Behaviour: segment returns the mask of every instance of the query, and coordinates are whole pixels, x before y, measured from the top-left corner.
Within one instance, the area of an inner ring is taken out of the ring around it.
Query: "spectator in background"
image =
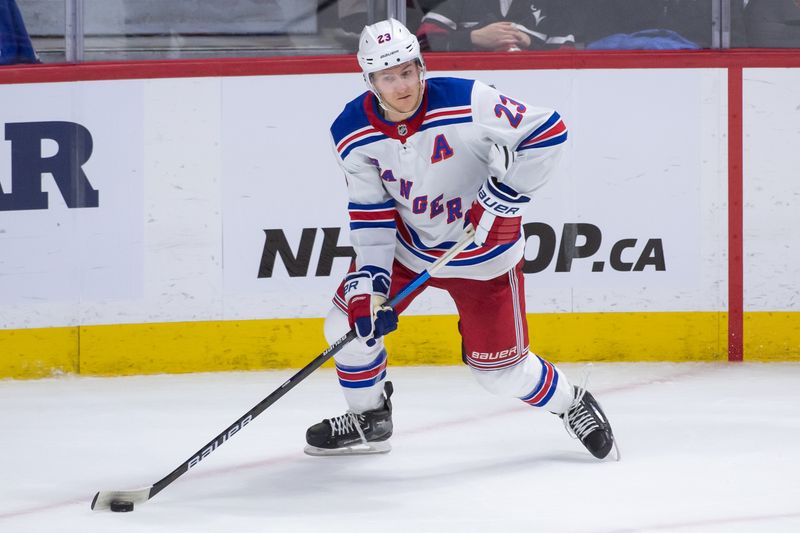
[[[574,46],[575,38],[573,34],[568,0],[506,0],[486,1],[446,0],[424,16],[417,34],[424,50],[439,51],[491,51],[546,50]]]
[[[787,48],[800,48],[800,0],[748,0],[745,10],[745,22],[748,46],[758,48],[778,47]]]
[[[339,28],[337,38],[344,46],[354,51],[358,49],[358,37],[363,28],[369,24],[367,0],[336,0],[336,5],[338,16]],[[444,0],[406,0],[406,18],[405,25],[411,32],[416,32],[423,15],[440,4]]]
[[[714,29],[712,17],[712,0],[571,0],[575,25],[580,28],[580,39],[590,49],[634,49],[711,48]],[[731,27],[731,47],[745,46],[742,0],[732,0]]]
[[[6,65],[20,63],[39,63],[38,58],[34,50],[18,7],[15,0],[0,0],[0,65]]]

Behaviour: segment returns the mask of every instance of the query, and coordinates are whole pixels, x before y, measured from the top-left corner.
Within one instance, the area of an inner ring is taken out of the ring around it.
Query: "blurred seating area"
[[[800,48],[800,0],[749,0],[746,4],[744,17],[746,29],[747,46],[754,48]]]
[[[32,62],[99,61],[341,54],[354,52],[361,27],[394,14],[416,32],[427,51],[677,49],[800,47],[800,0],[225,0],[1,0],[0,5],[0,64]],[[514,44],[498,46],[502,35],[514,35]]]

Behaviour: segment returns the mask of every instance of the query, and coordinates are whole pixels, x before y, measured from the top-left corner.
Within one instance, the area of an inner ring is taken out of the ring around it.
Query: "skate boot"
[[[387,380],[384,387],[384,406],[359,414],[349,411],[340,416],[325,420],[310,427],[306,434],[307,445],[304,450],[306,454],[316,456],[339,455],[358,455],[363,454],[386,453],[392,449],[388,440],[391,436],[393,428],[392,419],[392,405],[390,399],[393,392],[393,384]]]
[[[561,417],[569,434],[579,439],[591,454],[599,459],[604,459],[614,448],[617,461],[621,458],[609,423],[600,406],[592,395],[585,388],[574,386],[575,397],[571,406]]]

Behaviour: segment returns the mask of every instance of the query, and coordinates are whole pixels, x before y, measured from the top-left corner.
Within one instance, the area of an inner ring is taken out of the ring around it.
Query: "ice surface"
[[[325,417],[341,414],[346,407],[331,369],[317,371],[180,479],[132,513],[92,512],[89,505],[97,490],[136,489],[158,481],[286,380],[291,371],[106,378],[65,377],[33,381],[0,380],[0,532],[99,532],[253,532],[523,532],[800,532],[800,364],[693,364],[610,363],[592,365],[589,386],[613,423],[623,456],[622,462],[598,462],[566,433],[559,418],[511,399],[493,397],[475,383],[466,367],[390,368],[395,387],[393,451],[386,455],[320,458],[303,455],[305,427]],[[587,366],[564,363],[561,367],[573,382],[579,382]]]

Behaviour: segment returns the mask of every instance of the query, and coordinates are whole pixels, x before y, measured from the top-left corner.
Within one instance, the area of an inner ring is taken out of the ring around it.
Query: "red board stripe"
[[[739,50],[661,51],[572,51],[538,52],[425,53],[426,64],[430,71],[574,69],[689,68],[772,67],[777,68],[800,67],[800,54],[794,49],[743,49]],[[108,62],[95,62],[5,66],[0,69],[0,84],[130,79],[248,76],[304,74],[355,73],[360,72],[355,55],[330,55],[326,56],[279,56],[273,57]]]
[[[729,255],[728,274],[728,361],[743,361],[743,204],[743,84],[742,67],[733,67],[728,70],[728,251]]]

